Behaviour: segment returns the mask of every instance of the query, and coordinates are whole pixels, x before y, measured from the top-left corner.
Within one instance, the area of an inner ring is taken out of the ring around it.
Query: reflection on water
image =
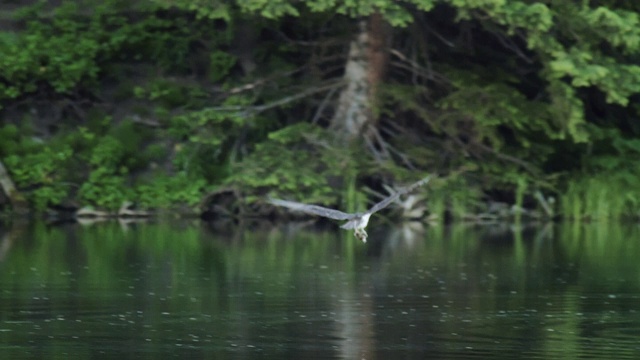
[[[318,231],[309,228],[289,229],[284,226],[277,229],[216,230],[198,222],[189,223],[69,225],[52,227],[34,223],[0,230],[0,353],[5,359],[77,358],[316,358],[381,359],[402,357],[445,359],[486,358],[640,358],[640,268],[636,257],[640,252],[639,228],[592,224],[551,225],[523,228],[506,226],[474,227],[468,226],[384,229],[373,230],[368,244],[362,244],[346,232]]]

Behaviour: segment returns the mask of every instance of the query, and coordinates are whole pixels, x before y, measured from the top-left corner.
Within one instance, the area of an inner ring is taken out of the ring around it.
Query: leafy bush
[[[28,199],[35,210],[40,211],[44,210],[49,204],[60,204],[69,195],[70,189],[70,184],[64,181],[64,169],[72,156],[73,152],[69,147],[65,146],[55,149],[48,146],[42,146],[35,149],[36,151],[22,155],[9,155],[4,158],[5,163],[11,174],[14,181],[19,189],[30,189]]]
[[[154,173],[153,181],[145,181],[138,185],[135,189],[137,196],[137,200],[141,206],[153,208],[168,208],[183,204],[193,208],[200,203],[207,184],[205,179],[189,177],[185,172],[180,172],[174,175],[169,175],[162,172]]]

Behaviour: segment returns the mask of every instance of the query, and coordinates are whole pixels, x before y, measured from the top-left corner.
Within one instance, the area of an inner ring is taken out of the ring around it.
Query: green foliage
[[[210,56],[210,80],[215,82],[221,80],[228,75],[230,70],[236,63],[236,58],[228,53],[221,51],[213,51]]]
[[[227,98],[221,108],[207,108],[178,115],[172,119],[172,126],[171,130],[173,135],[179,138],[188,138],[191,142],[195,143],[219,146],[230,139],[233,135],[237,135],[239,130],[253,122],[253,118],[240,112],[243,107],[248,105],[248,99],[238,96]]]
[[[332,0],[313,0],[300,3],[313,12],[332,12],[356,18],[370,15],[376,12],[381,13],[392,26],[407,26],[412,20],[411,13],[401,4],[395,1],[385,0],[369,1],[347,0],[340,1]],[[268,19],[276,20],[288,16],[299,17],[306,9],[296,2],[288,0],[240,0],[235,2],[241,11],[256,14]],[[218,1],[196,2],[189,0],[182,0],[169,2],[165,0],[155,0],[160,3],[179,7],[197,12],[198,16],[202,16],[217,19],[232,20],[231,15],[233,11],[228,3],[222,3]],[[417,8],[423,11],[429,11],[434,5],[436,0],[411,0]]]
[[[89,162],[91,169],[88,179],[80,187],[78,196],[83,203],[92,204],[109,209],[115,209],[120,206],[123,202],[131,197],[131,191],[127,188],[124,177],[128,172],[128,168],[124,165],[126,152],[122,142],[114,137],[110,136],[104,136],[93,149],[89,158]]]
[[[117,32],[113,33],[102,22],[101,6],[93,17],[84,21],[78,20],[80,9],[72,2],[66,2],[56,8],[50,21],[45,21],[39,18],[39,3],[33,7],[27,7],[17,14],[17,18],[23,18],[27,25],[26,30],[18,35],[7,32],[0,32],[0,50],[3,54],[0,60],[0,77],[3,81],[0,87],[0,101],[15,98],[25,93],[31,93],[44,86],[49,86],[54,92],[63,93],[71,91],[79,87],[95,83],[100,72],[100,61],[110,54],[114,44],[114,39],[118,39]]]
[[[454,178],[443,183],[430,194],[429,201],[431,205],[432,197],[436,208],[432,210],[437,210],[439,203],[444,201],[447,209],[454,220],[463,220],[468,218],[482,209],[481,202],[482,193],[478,187],[465,181],[463,178]],[[433,212],[443,219],[444,214]]]
[[[348,154],[332,146],[332,134],[328,131],[307,123],[298,123],[270,133],[268,139],[256,145],[255,149],[248,157],[233,165],[231,175],[225,182],[258,194],[268,192],[275,197],[303,199],[307,202],[325,204],[336,204],[340,195],[341,183],[347,175],[356,170],[358,165]],[[256,200],[252,197],[248,197],[247,201]],[[332,185],[331,181],[338,182]]]
[[[366,195],[362,192],[358,191],[357,184],[357,172],[353,169],[347,169],[344,173],[345,190],[343,196],[343,208],[348,212],[358,212],[368,208]]]
[[[484,69],[476,69],[475,73],[459,70],[446,69],[453,87],[450,93],[435,103],[433,112],[423,106],[425,93],[419,89],[393,85],[381,90],[384,109],[383,114],[396,117],[400,111],[407,112],[418,117],[445,143],[451,138],[465,138],[464,142],[470,144],[468,151],[478,151],[477,143],[481,146],[479,150],[489,158],[482,160],[477,168],[480,175],[485,176],[493,190],[515,193],[522,181],[548,188],[549,184],[541,174],[540,168],[553,154],[553,147],[541,141],[541,137],[553,139],[559,137],[549,114],[545,123],[544,104],[527,99],[514,88],[506,85],[493,83],[487,78],[482,78],[482,74],[489,73]],[[407,143],[406,138],[400,138],[393,143],[406,155],[407,159],[420,168],[433,168],[452,167],[472,164],[464,153],[451,154],[448,164],[440,160],[441,154],[436,150]],[[467,194],[460,194],[461,199],[471,195],[470,202],[458,201],[460,215],[479,208],[477,202],[479,198],[478,188],[474,188]],[[438,206],[444,211],[444,205],[453,203],[448,198]],[[503,74],[492,72],[494,79]],[[392,173],[401,173],[396,168]],[[473,187],[470,183],[466,187]]]
[[[627,105],[631,95],[640,92],[640,66],[634,65],[621,64],[614,59],[583,49],[573,48],[567,51],[553,52],[554,59],[549,64],[550,76],[555,79],[567,77],[571,78],[571,85],[575,88],[595,86],[605,92],[607,102]]]
[[[506,27],[508,35],[524,33],[529,49],[539,57],[542,68],[540,75],[547,82],[548,112],[554,120],[556,125],[562,125],[561,137],[566,133],[576,142],[587,142],[590,135],[585,130],[585,103],[577,89],[596,87],[605,94],[607,102],[616,104],[627,105],[631,96],[640,92],[640,68],[632,56],[640,51],[640,19],[637,13],[612,7],[596,6],[592,7],[586,2],[581,3],[560,1],[540,2],[514,1],[488,1],[480,2],[472,1],[450,0],[463,19],[472,19],[478,10],[485,11],[491,20]],[[620,49],[618,53],[607,51],[612,48]]]
[[[130,122],[124,122],[109,129],[109,134],[100,134],[83,127],[71,132],[63,133],[51,140],[45,145],[23,139],[5,142],[10,145],[11,153],[7,152],[4,161],[19,190],[23,192],[36,210],[44,210],[49,204],[60,204],[74,196],[83,205],[93,205],[110,209],[118,208],[124,200],[135,200],[135,194],[129,189],[127,177],[134,171],[142,169],[158,156],[158,149],[153,147],[149,151],[141,150],[147,135]],[[7,126],[0,131],[4,134],[12,134],[14,126]]]
[[[621,49],[626,52],[637,52],[640,47],[640,18],[639,13],[621,9],[616,9],[603,6],[599,6],[595,8],[583,7],[579,10],[580,20],[585,21],[582,25],[584,30],[597,38],[599,42],[608,43]]]
[[[174,175],[169,175],[165,173],[159,172],[154,174],[153,181],[146,181],[142,182],[135,188],[138,203],[143,207],[156,208],[170,208],[180,204],[184,204],[190,207],[194,208],[201,202],[204,191],[207,189],[207,183],[203,178],[189,177],[184,171]]]
[[[12,124],[8,124],[0,128],[0,156],[7,154],[15,154],[18,150],[20,146],[21,139],[18,127]]]
[[[161,78],[157,78],[144,85],[134,86],[133,91],[135,98],[147,100],[154,103],[154,105],[167,109],[173,109],[183,107],[203,106],[207,98],[206,94],[200,86],[192,83],[182,83],[171,79]]]
[[[232,7],[229,3],[221,1],[199,0],[182,0],[178,1],[174,0],[154,0],[153,2],[166,9],[171,9],[175,7],[191,12],[195,12],[198,18],[205,18],[215,20],[223,20],[227,22],[232,22],[233,11]]]
[[[243,10],[250,12],[257,12],[262,16],[269,19],[275,19],[286,15],[297,16],[299,15],[299,11],[293,6],[289,0],[244,0],[237,2]]]
[[[178,170],[184,171],[190,175],[200,176],[212,181],[220,177],[219,167],[224,167],[230,158],[238,157],[239,146],[238,139],[247,135],[247,131],[251,128],[255,119],[251,116],[240,112],[241,104],[246,104],[246,99],[242,97],[229,97],[225,102],[226,108],[207,108],[178,115],[172,118],[170,133],[179,140],[185,142],[180,147],[174,163]]]
[[[578,97],[575,89],[560,81],[552,81],[547,89],[550,97],[550,102],[549,111],[554,121],[561,130],[558,133],[558,138],[563,139],[568,138],[572,139],[576,142],[587,142],[589,139],[589,134],[586,130],[585,117],[583,104]]]
[[[592,146],[592,153],[584,156],[581,161],[583,165],[581,172],[568,178],[566,187],[567,191],[561,198],[561,207],[563,215],[568,218],[579,220],[583,219],[596,220],[625,219],[637,219],[640,215],[640,190],[637,185],[640,178],[640,166],[636,160],[640,155],[640,139],[623,137],[618,130],[602,130],[593,132],[598,136]]]
[[[26,7],[15,16],[27,23],[26,30],[20,33],[0,32],[0,51],[3,55],[0,60],[0,102],[45,88],[51,88],[54,92],[62,94],[85,88],[92,89],[100,78],[106,64],[117,59],[152,59],[158,65],[171,70],[182,71],[186,68],[194,39],[201,37],[204,31],[209,31],[205,22],[196,23],[199,27],[195,29],[186,17],[177,16],[172,19],[165,19],[150,11],[140,22],[131,22],[124,14],[113,10],[123,5],[118,0],[109,0],[95,7],[90,15],[83,14],[81,9],[73,2],[65,2],[54,10],[51,20],[40,18],[39,4],[32,7]],[[155,9],[149,7],[135,10],[148,11]]]
[[[533,138],[538,138],[540,133],[550,138],[559,138],[559,128],[543,102],[528,99],[510,84],[517,84],[516,80],[506,74],[490,69],[477,68],[472,71],[448,69],[446,73],[451,80],[454,89],[436,104],[440,108],[446,110],[448,119],[441,126],[449,126],[446,132],[453,133],[460,131],[454,128],[455,123],[451,123],[450,118],[473,119],[474,126],[472,135],[475,141],[491,144],[492,148],[500,150],[504,141],[499,133],[499,127],[508,127],[517,142],[525,148],[530,146]],[[496,78],[503,81],[496,83]]]
[[[69,161],[73,155],[73,151],[67,146],[63,146],[58,148],[54,148],[47,146],[33,146],[30,152],[20,155],[15,154],[6,156],[4,159],[5,164],[18,188],[23,188],[32,189],[29,193],[28,199],[35,210],[40,211],[44,210],[48,205],[61,203],[67,196],[70,190],[69,184],[65,183],[62,169],[66,168]]]
[[[103,169],[98,169],[91,172],[88,179],[80,187],[78,195],[83,204],[94,204],[99,207],[111,210],[115,210],[124,202],[133,198],[133,193],[128,187],[123,177]]]
[[[566,216],[597,218],[635,212],[638,195],[630,186],[640,178],[640,172],[631,160],[639,157],[640,107],[633,105],[640,90],[640,9],[630,1],[424,0],[391,1],[317,0],[298,2],[287,0],[198,1],[189,0],[141,2],[106,0],[88,7],[75,1],[56,6],[42,2],[13,13],[22,30],[0,34],[0,105],[8,111],[0,132],[0,153],[21,190],[38,209],[69,199],[106,208],[117,208],[125,199],[156,208],[178,203],[194,206],[203,194],[222,184],[237,186],[249,201],[267,193],[360,210],[367,198],[357,187],[361,179],[388,178],[411,180],[415,169],[454,169],[464,164],[479,163],[476,179],[444,186],[446,195],[433,195],[432,210],[441,215],[448,211],[459,219],[481,209],[484,193],[499,192],[524,205],[533,191],[568,192],[561,205]],[[307,118],[325,125],[335,93],[315,93],[301,101],[271,105],[332,78],[341,77],[346,48],[356,22],[380,13],[394,28],[386,85],[380,86],[378,107],[380,143],[340,145],[331,130],[307,124]],[[52,117],[28,121],[12,114],[41,113],[42,101],[49,101]],[[249,77],[240,77],[246,60],[259,66]],[[250,32],[251,49],[245,49],[234,41]],[[374,148],[384,155],[375,157],[365,150]],[[125,120],[131,115],[145,127]],[[607,185],[603,173],[613,179]]]
[[[637,220],[640,215],[640,191],[637,187],[636,176],[633,182],[629,182],[629,177],[622,174],[607,174],[606,177],[602,175],[571,180],[566,191],[561,198],[561,213],[566,219],[581,220],[602,221],[626,219],[631,220]]]
[[[526,193],[527,189],[527,185],[526,180],[522,177],[520,177],[517,182],[517,185],[515,195],[515,205],[518,210],[515,215],[515,221],[519,223],[522,215],[520,209],[524,209],[524,197]]]

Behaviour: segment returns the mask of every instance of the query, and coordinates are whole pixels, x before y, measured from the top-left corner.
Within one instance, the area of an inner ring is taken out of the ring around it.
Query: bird
[[[316,215],[336,220],[346,220],[348,221],[340,227],[347,230],[353,229],[355,237],[364,242],[366,242],[368,235],[365,229],[368,224],[371,215],[385,208],[400,197],[405,194],[409,193],[418,187],[427,184],[431,176],[427,176],[421,180],[411,185],[401,189],[388,197],[377,203],[365,212],[351,213],[346,213],[339,210],[324,207],[316,205],[312,205],[291,201],[271,198],[267,199],[270,204],[309,214]]]

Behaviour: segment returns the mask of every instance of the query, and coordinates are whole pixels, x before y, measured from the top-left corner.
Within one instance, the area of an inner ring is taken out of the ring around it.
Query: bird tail
[[[346,229],[355,229],[356,224],[358,220],[359,219],[353,219],[355,220],[351,220],[342,225],[341,224],[341,228]]]

